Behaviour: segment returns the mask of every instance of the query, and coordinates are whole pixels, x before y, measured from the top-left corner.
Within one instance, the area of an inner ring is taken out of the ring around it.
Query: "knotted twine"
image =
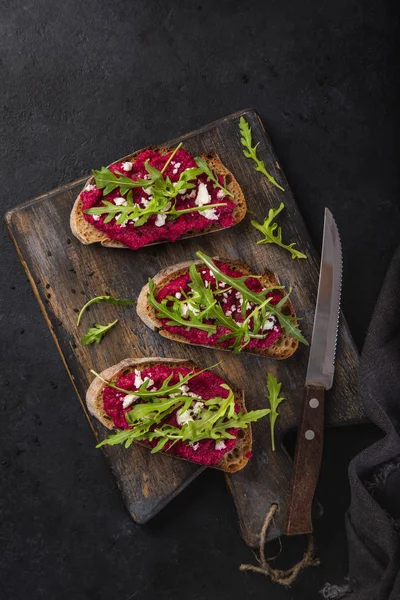
[[[286,586],[291,585],[296,578],[301,570],[310,566],[319,566],[320,560],[314,557],[314,553],[315,549],[313,536],[311,533],[308,537],[308,546],[302,558],[298,563],[286,570],[271,568],[269,560],[265,556],[265,545],[267,532],[270,524],[279,508],[278,504],[272,504],[266,516],[260,535],[259,554],[259,558],[256,557],[259,563],[259,566],[247,564],[240,564],[240,571],[251,571],[263,574],[271,579],[275,583]]]

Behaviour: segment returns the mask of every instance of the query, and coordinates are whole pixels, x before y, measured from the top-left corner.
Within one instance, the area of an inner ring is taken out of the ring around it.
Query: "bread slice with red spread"
[[[156,309],[149,301],[150,288],[148,283],[142,289],[137,302],[137,313],[144,323],[150,328],[164,337],[184,343],[208,347],[213,347],[223,350],[230,350],[231,341],[227,340],[221,343],[217,340],[230,331],[218,326],[217,333],[210,335],[194,328],[182,326],[174,326],[172,321],[159,316]],[[208,288],[215,286],[215,279],[205,266],[203,262],[199,261],[188,261],[173,265],[161,271],[152,278],[153,286],[153,296],[160,303],[168,297],[183,298],[182,294],[187,293],[190,281],[189,268],[193,263]],[[288,358],[295,352],[298,346],[298,340],[282,328],[278,319],[271,316],[269,322],[264,326],[267,333],[261,331],[265,336],[261,339],[252,339],[243,350],[244,351],[279,360]],[[215,258],[211,259],[219,268],[233,277],[248,276],[247,284],[260,291],[266,288],[274,288],[280,285],[277,276],[268,270],[261,274],[255,274],[245,263],[222,258]],[[242,321],[243,319],[239,314],[243,301],[236,297],[235,289],[218,296],[220,305],[225,314]],[[291,319],[297,331],[296,315],[292,303],[287,298],[280,311]],[[276,305],[282,298],[284,294],[283,290],[277,289],[272,294],[271,303]],[[300,340],[307,344],[298,329]],[[250,307],[246,315],[251,311]]]
[[[106,381],[133,392],[137,391],[142,383],[151,379],[149,386],[159,389],[167,377],[172,373],[171,383],[177,380],[179,372],[183,375],[198,373],[187,384],[184,389],[186,394],[192,394],[194,406],[216,396],[227,394],[226,389],[220,386],[228,383],[210,370],[202,370],[190,361],[182,359],[151,358],[126,359],[99,374]],[[218,443],[215,439],[204,439],[193,445],[180,441],[164,452],[178,458],[230,472],[238,471],[244,467],[251,456],[252,441],[251,424],[247,428],[231,429],[227,430],[235,437]],[[125,416],[135,404],[125,405],[126,395],[108,386],[97,376],[87,390],[86,401],[89,412],[94,416],[108,429],[129,430],[129,425]],[[247,414],[244,401],[244,394],[242,390],[229,386],[234,395],[235,413]],[[177,413],[171,413],[167,422],[177,426]],[[137,442],[150,448],[155,446],[155,442],[147,442]]]
[[[198,210],[177,216],[160,213],[154,214],[142,225],[135,225],[135,220],[129,219],[118,225],[115,218],[105,223],[105,214],[87,214],[86,210],[104,206],[103,201],[126,205],[126,193],[118,187],[106,194],[96,186],[96,172],[89,178],[74,204],[70,218],[70,226],[73,234],[84,244],[100,243],[104,246],[115,248],[130,248],[135,250],[145,246],[206,234],[236,225],[243,219],[246,213],[246,202],[242,191],[235,177],[222,163],[216,154],[208,153],[200,156],[216,179],[214,182],[203,173],[194,178],[195,187],[177,195],[173,202],[177,209],[186,209],[207,204],[224,204],[211,210]],[[167,176],[173,185],[177,183],[186,170],[198,167],[192,155],[182,148],[177,150],[169,147],[150,147],[125,157],[111,164],[107,169],[117,177],[122,175],[133,180],[149,178],[146,168],[146,162],[161,171],[170,157],[175,152],[163,175],[164,180]],[[133,202],[143,210],[151,197],[151,189],[135,188],[133,192]]]

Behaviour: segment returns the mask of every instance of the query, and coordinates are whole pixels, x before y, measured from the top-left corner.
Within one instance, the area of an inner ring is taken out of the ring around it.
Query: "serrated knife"
[[[335,358],[339,320],[342,273],[342,256],[339,232],[331,212],[326,207],[325,214],[321,262],[316,306],[305,387],[300,425],[298,431],[295,455],[289,495],[289,504],[286,534],[291,535],[312,533],[311,507],[320,470],[323,446],[324,426],[324,393],[332,387],[335,367]]]

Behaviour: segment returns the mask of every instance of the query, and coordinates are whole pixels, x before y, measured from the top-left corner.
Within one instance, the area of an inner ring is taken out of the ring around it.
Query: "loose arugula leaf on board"
[[[278,382],[276,378],[270,373],[268,373],[267,380],[267,384],[268,392],[266,396],[269,401],[270,405],[270,422],[271,442],[272,450],[275,451],[275,423],[279,415],[277,408],[285,398],[279,396],[281,389],[282,384]]]
[[[77,321],[77,326],[79,326],[83,314],[88,307],[93,304],[96,303],[104,302],[112,304],[117,304],[121,306],[126,306],[134,303],[134,300],[124,299],[119,299],[115,297],[111,296],[98,296],[90,300],[84,305],[79,313]]]
[[[115,326],[119,319],[116,319],[115,321],[106,325],[96,324],[92,327],[88,329],[87,333],[81,338],[81,343],[85,345],[89,345],[95,343],[100,343],[108,331],[114,326]]]
[[[257,155],[257,151],[258,143],[254,146],[252,144],[252,136],[251,129],[244,117],[241,117],[239,123],[239,127],[241,135],[241,142],[245,149],[243,152],[244,156],[252,160],[256,163],[255,170],[261,173],[275,186],[282,191],[285,191],[283,187],[277,183],[275,179],[267,170],[265,166],[263,161],[259,159]]]
[[[298,258],[299,259],[308,259],[305,254],[294,248],[295,242],[288,245],[284,244],[282,240],[282,234],[281,227],[274,221],[277,216],[284,208],[284,204],[282,201],[278,209],[270,209],[268,213],[268,217],[264,219],[263,225],[254,220],[251,221],[251,225],[262,233],[266,237],[256,242],[259,244],[275,244],[287,250],[291,253],[292,259]]]

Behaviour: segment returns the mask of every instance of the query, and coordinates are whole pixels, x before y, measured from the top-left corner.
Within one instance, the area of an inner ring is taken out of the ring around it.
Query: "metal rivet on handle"
[[[311,398],[309,402],[309,406],[312,408],[317,408],[319,406],[319,402],[318,399],[314,398]]]
[[[311,430],[307,430],[305,433],[305,438],[308,440],[313,440],[315,436],[315,433]]]

